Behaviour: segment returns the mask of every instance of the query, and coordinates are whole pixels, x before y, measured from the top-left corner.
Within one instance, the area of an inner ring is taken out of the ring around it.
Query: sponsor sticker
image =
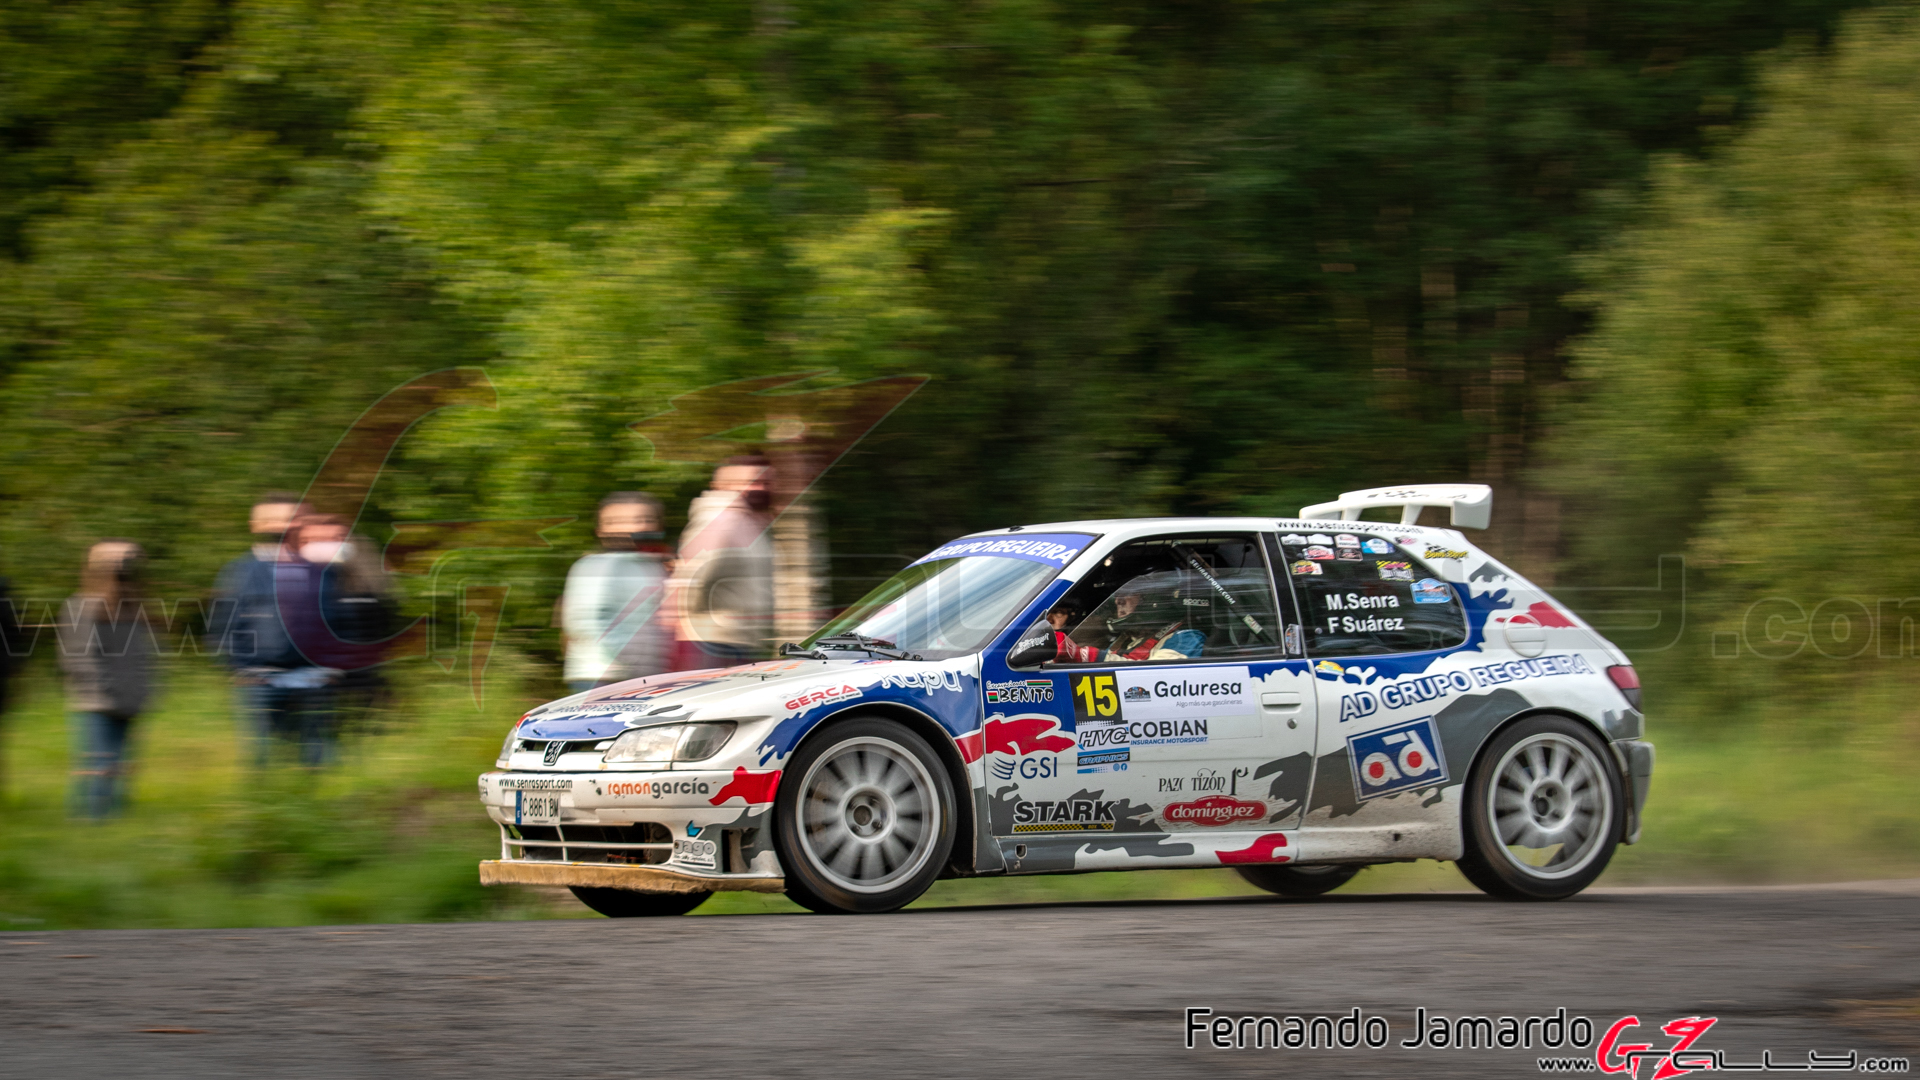
[[[1381,580],[1412,583],[1415,579],[1414,573],[1410,562],[1402,561],[1378,561],[1375,565]]]
[[[1443,699],[1455,692],[1470,692],[1473,688],[1474,682],[1465,671],[1452,671],[1446,673],[1402,679],[1380,685],[1376,690],[1361,690],[1346,694],[1341,699],[1339,719],[1343,722],[1372,715],[1383,705],[1390,709],[1398,709]]]
[[[1305,558],[1310,560],[1325,561],[1335,559],[1335,553],[1332,548],[1320,545],[1313,545],[1305,548],[1302,553]]]
[[[1018,834],[1032,833],[1113,831],[1115,827],[1115,807],[1117,800],[1072,799],[1052,801],[1034,801],[1020,800],[1015,803],[1013,833]]]
[[[1070,676],[1079,750],[1083,753],[1124,747],[1207,742],[1219,719],[1258,716],[1247,667],[1176,669],[1144,669]],[[1216,737],[1240,737],[1222,733]]]
[[[1282,536],[1280,540],[1282,544],[1293,545],[1303,545],[1307,543],[1307,537],[1296,533],[1291,533]]]
[[[717,869],[717,845],[713,840],[686,838],[674,838],[671,862],[694,868],[712,870]]]
[[[1318,576],[1324,574],[1321,565],[1317,562],[1303,559],[1291,563],[1291,573],[1295,576]]]
[[[909,565],[916,565],[936,560],[969,557],[1001,557],[1041,563],[1062,568],[1084,549],[1091,537],[1083,534],[1024,534],[1016,537],[992,537],[960,540],[944,545]]]
[[[542,777],[503,777],[498,780],[498,786],[502,791],[515,790],[546,791],[571,791],[573,782],[572,778]]]
[[[1079,774],[1089,774],[1127,771],[1130,761],[1130,747],[1123,745],[1118,747],[1091,751],[1083,750],[1077,754],[1076,769]],[[1125,729],[1120,729],[1123,735]]]
[[[1356,548],[1360,546],[1360,538],[1355,534],[1337,534],[1334,538],[1336,546],[1341,548],[1352,547]]]
[[[1307,537],[1306,543],[1317,545],[1333,545],[1333,540],[1331,536],[1324,534],[1314,534]]]
[[[988,759],[987,771],[999,780],[1052,778],[1061,774],[1061,761],[1059,755],[1075,748],[1075,737],[1061,732],[1058,718],[1043,714],[1026,714],[1008,718],[998,715],[987,718],[982,729],[982,744]]]
[[[1258,714],[1247,667],[1221,667],[1217,668],[1125,670],[1115,673],[1125,702],[1124,717],[1132,746],[1207,742],[1212,721],[1223,718]]]
[[[1435,786],[1446,782],[1448,774],[1431,717],[1425,717],[1368,733],[1350,736],[1347,741],[1357,797],[1362,801],[1418,788]]]
[[[1371,554],[1389,554],[1393,553],[1393,546],[1386,541],[1376,538],[1369,538],[1362,543],[1362,551]]]
[[[1450,549],[1444,548],[1429,544],[1425,549],[1423,557],[1430,559],[1447,559],[1458,560],[1467,558],[1469,554],[1466,550]]]
[[[1246,768],[1234,768],[1226,775],[1213,768],[1200,768],[1192,777],[1161,777],[1158,781],[1158,791],[1163,794],[1170,793],[1219,794],[1237,798],[1237,782],[1251,771]]]
[[[785,703],[785,710],[794,711],[810,708],[820,704],[856,699],[862,697],[862,690],[849,684],[842,684],[837,686],[831,685],[814,687],[803,690],[797,695]]]
[[[1217,827],[1262,820],[1267,814],[1266,803],[1223,796],[1209,796],[1194,801],[1169,804],[1162,808],[1162,819],[1170,824],[1193,825],[1208,827]]]
[[[1453,597],[1446,583],[1434,578],[1424,578],[1413,584],[1412,591],[1412,599],[1417,604],[1442,604],[1449,603]]]
[[[611,781],[598,783],[596,793],[610,797],[651,797],[655,800],[674,795],[693,795],[704,796],[710,794],[712,786],[710,781],[678,780],[655,780],[640,781]]]
[[[1054,701],[1055,684],[1052,678],[1036,678],[1003,682],[986,682],[985,701],[991,704],[1045,703]]]
[[[929,692],[944,690],[958,692],[963,689],[960,672],[952,670],[924,670],[922,671],[890,672],[882,676],[878,685],[884,688],[902,688],[923,690]]]
[[[1531,659],[1518,660],[1469,668],[1476,684],[1483,687],[1532,678],[1573,674],[1592,674],[1594,670],[1584,657],[1574,654],[1558,654]]]

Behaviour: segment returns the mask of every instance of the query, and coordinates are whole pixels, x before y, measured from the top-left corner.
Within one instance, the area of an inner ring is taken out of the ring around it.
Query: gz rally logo
[[[1431,717],[1422,718],[1347,739],[1357,797],[1362,801],[1411,789],[1439,785],[1449,778]]]

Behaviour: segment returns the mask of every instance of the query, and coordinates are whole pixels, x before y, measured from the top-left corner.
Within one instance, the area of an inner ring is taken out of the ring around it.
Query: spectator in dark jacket
[[[104,541],[91,547],[79,592],[65,602],[58,625],[62,667],[65,671],[74,738],[72,806],[76,815],[99,820],[116,814],[124,807],[129,741],[133,723],[145,707],[152,687],[154,642],[143,608],[139,582],[143,551],[131,541]]]
[[[255,741],[254,764],[264,767],[277,740],[297,741],[302,765],[323,765],[331,744],[331,683],[337,673],[310,662],[295,643],[298,622],[315,569],[298,555],[294,525],[307,511],[297,496],[276,493],[262,497],[253,508],[249,523],[255,539],[252,551],[231,562],[221,571],[209,633],[214,648],[235,673],[244,725]]]

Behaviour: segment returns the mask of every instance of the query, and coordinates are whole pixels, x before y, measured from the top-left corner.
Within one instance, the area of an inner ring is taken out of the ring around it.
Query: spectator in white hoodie
[[[569,573],[562,602],[562,622],[566,646],[564,677],[574,693],[667,670],[672,634],[662,607],[666,592],[665,542],[660,501],[645,492],[626,491],[609,494],[600,503],[596,531],[604,551],[579,558]]]

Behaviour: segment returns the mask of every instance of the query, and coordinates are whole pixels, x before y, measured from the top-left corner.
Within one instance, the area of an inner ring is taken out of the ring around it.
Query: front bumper
[[[737,890],[783,892],[783,872],[769,844],[767,804],[747,804],[738,796],[724,798],[722,790],[734,776],[719,772],[562,772],[494,771],[479,776],[479,794],[488,814],[501,829],[501,858],[481,863],[482,884],[527,884],[622,888],[654,892]],[[549,815],[530,820],[524,812],[530,794],[559,798],[557,821]]]

